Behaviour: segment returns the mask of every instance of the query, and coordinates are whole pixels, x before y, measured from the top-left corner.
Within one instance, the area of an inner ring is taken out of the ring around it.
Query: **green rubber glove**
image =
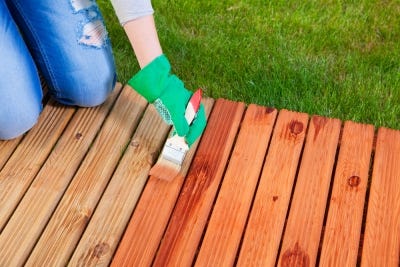
[[[184,136],[189,146],[191,146],[202,133],[206,125],[204,106],[201,104],[196,116],[191,125],[188,124],[185,118],[185,110],[190,98],[193,93],[186,89],[182,81],[176,76],[171,74],[171,67],[166,55],[161,55],[147,65],[128,81],[128,84],[132,87],[150,103],[154,105],[162,118],[169,124],[173,124],[176,132],[179,136]]]

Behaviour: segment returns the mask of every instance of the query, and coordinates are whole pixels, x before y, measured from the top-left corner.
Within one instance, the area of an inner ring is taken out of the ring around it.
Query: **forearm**
[[[131,20],[124,24],[124,28],[127,35],[129,39],[138,61],[141,68],[142,68],[152,61],[154,59],[162,54],[161,46],[159,41],[155,24],[154,19],[152,15],[148,15],[134,20]]]
[[[162,54],[162,50],[159,41],[153,15],[154,12],[150,0],[111,0],[114,9],[121,24],[124,28],[134,51],[137,59],[141,68],[145,66],[158,56]]]

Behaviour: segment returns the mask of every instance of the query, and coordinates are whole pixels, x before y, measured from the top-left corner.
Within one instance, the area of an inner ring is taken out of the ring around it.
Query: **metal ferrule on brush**
[[[163,149],[162,154],[165,159],[174,163],[177,164],[181,165],[189,148],[188,144],[185,142],[184,138],[177,135],[175,135],[170,138],[169,137]]]

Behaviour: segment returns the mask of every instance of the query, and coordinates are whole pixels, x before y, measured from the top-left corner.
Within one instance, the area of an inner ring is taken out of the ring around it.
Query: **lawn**
[[[164,52],[169,57],[174,71],[185,83],[188,89],[204,88],[206,95],[215,98],[221,97],[233,100],[287,109],[360,122],[400,129],[400,1],[327,1],[261,1],[257,0],[237,1],[206,1],[202,0],[168,1],[154,0],[155,18]],[[104,15],[113,46],[119,79],[124,84],[139,68],[123,30],[119,24],[108,0],[100,0],[99,3]]]

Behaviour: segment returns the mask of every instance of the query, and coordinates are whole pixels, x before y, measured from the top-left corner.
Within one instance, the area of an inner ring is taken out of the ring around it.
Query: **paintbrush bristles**
[[[154,176],[160,179],[166,180],[169,181],[173,180],[179,173],[181,168],[181,166],[163,158],[164,157],[160,157],[157,162],[151,169],[149,173],[152,176]]]

